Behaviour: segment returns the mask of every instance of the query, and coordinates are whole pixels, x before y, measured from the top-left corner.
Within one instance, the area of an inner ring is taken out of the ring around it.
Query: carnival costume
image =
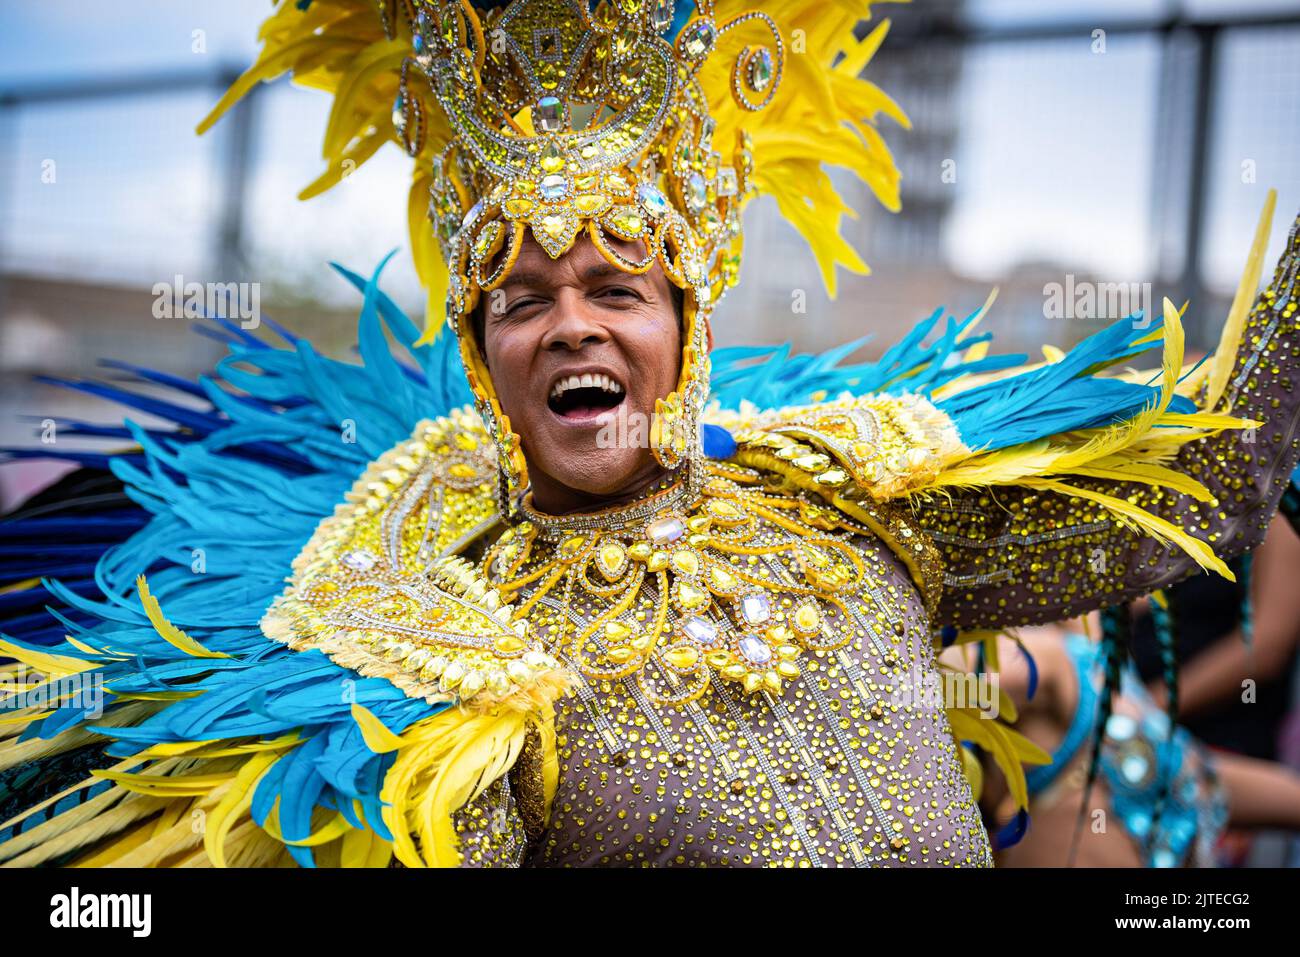
[[[1127,710],[1108,715],[1097,770],[1107,783],[1114,812],[1149,867],[1210,866],[1215,865],[1215,846],[1228,822],[1227,794],[1218,782],[1211,753],[1184,727],[1170,725],[1169,717],[1154,703],[1133,666],[1123,668],[1118,692],[1127,700]],[[1103,692],[1105,663],[1101,645],[1073,632],[1066,636],[1066,646],[1078,687],[1079,701],[1074,715],[1049,764],[1033,767],[1025,774],[1032,804],[1040,810],[1042,802],[1058,800],[1058,792],[1074,783],[1067,772],[1094,735]],[[1076,776],[1086,780],[1090,773],[1080,764]]]
[[[207,399],[207,411],[109,392],[178,423],[170,433],[123,426],[139,449],[109,459],[148,524],[125,512],[102,526],[93,574],[66,560],[52,618],[29,614],[0,646],[49,702],[0,718],[0,863],[311,865],[988,865],[992,850],[971,788],[980,747],[995,757],[1022,808],[1028,803],[1022,766],[1048,757],[1009,727],[965,706],[930,707],[906,697],[910,674],[933,674],[942,644],[980,641],[991,669],[1001,628],[1065,618],[1139,595],[1258,544],[1297,458],[1296,233],[1272,283],[1251,309],[1269,217],[1265,217],[1216,356],[1187,371],[1178,310],[1118,323],[1040,364],[989,355],[977,319],[926,319],[876,363],[841,367],[842,352],[811,358],[774,350],[707,350],[710,314],[739,271],[743,203],[766,192],[810,243],[830,286],[837,266],[865,269],[836,227],[846,208],[823,166],[846,166],[894,208],[899,177],[873,120],[903,113],[860,75],[889,24],[854,37],[868,5],[786,0],[752,12],[732,3],[515,1],[500,9],[413,0],[284,0],[262,28],[263,54],[217,109],[282,73],[333,95],[320,192],[392,140],[414,157],[410,242],[430,303],[423,335],[370,280],[342,270],[363,294],[359,366],[328,360],[287,332],[285,350],[230,326],[231,356],[196,386],[141,369],[136,375]],[[523,447],[501,408],[471,323],[477,301],[503,284],[527,233],[555,259],[583,235],[616,267],[636,274],[658,266],[685,294],[680,382],[658,405],[650,443],[672,481],[626,507],[557,517],[533,508]],[[93,676],[106,689],[107,710],[92,716],[70,689]],[[55,767],[75,779],[37,801],[21,787]],[[1098,375],[1161,345],[1159,372]],[[5,531],[12,543],[55,534],[38,516]],[[640,261],[610,239],[642,242]],[[385,329],[414,362],[393,357]],[[1024,830],[1023,811],[1000,840]]]

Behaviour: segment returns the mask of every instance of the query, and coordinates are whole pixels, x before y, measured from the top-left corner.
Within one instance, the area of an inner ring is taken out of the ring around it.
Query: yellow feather
[[[1238,286],[1208,374],[1207,391],[1201,407],[1215,412],[1224,394],[1238,351],[1237,346],[1241,338],[1247,316],[1259,284],[1277,195],[1275,190],[1270,189],[1259,220],[1241,280]]]
[[[955,740],[968,740],[982,747],[991,754],[1005,777],[1012,797],[1020,808],[1028,808],[1028,789],[1022,764],[1048,764],[1051,759],[1049,755],[1022,735],[995,719],[986,719],[975,709],[949,707],[946,710]]]
[[[392,846],[369,829],[359,830],[353,829],[343,835],[342,842],[340,864],[346,868],[386,868],[393,857]]]
[[[1113,516],[1159,541],[1175,544],[1190,556],[1201,568],[1215,572],[1230,581],[1235,581],[1235,576],[1207,544],[1164,519],[1133,505],[1126,500],[1089,489],[1048,479],[1027,479],[1022,482],[1025,486],[1050,490],[1086,499],[1104,507]]]
[[[367,747],[377,754],[395,751],[403,746],[403,739],[389,730],[376,716],[362,705],[353,703],[351,707],[351,713],[359,728]]]
[[[159,635],[170,644],[193,657],[219,659],[230,658],[228,654],[210,651],[166,619],[159,604],[150,592],[144,575],[139,575],[136,582],[142,605],[149,620]]]
[[[22,647],[0,638],[0,655],[15,659],[33,669],[57,678],[80,673],[96,667],[93,663],[74,658]]]
[[[225,867],[224,840],[237,817],[247,812],[251,806],[255,788],[264,776],[282,756],[280,752],[264,752],[252,755],[238,772],[232,785],[225,793],[217,805],[208,816],[204,830],[204,846],[207,854],[214,866]]]

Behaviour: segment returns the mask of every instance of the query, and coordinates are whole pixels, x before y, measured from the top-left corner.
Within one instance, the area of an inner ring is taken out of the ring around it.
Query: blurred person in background
[[[1276,762],[1209,749],[1184,727],[1173,726],[1130,667],[1125,667],[1121,687],[1107,712],[1102,703],[1104,676],[1099,644],[1084,635],[1084,621],[1022,631],[1023,651],[1012,638],[1000,638],[1000,687],[1013,701],[1019,716],[1016,727],[1052,755],[1052,763],[1027,770],[1030,800],[1028,829],[1021,841],[997,854],[1000,867],[1212,867],[1218,865],[1218,842],[1225,828],[1300,830],[1300,772]],[[1004,821],[1015,814],[1004,780],[992,762],[984,761],[986,773],[981,804],[995,821]],[[1106,723],[1094,781],[1088,787],[1099,721]]]
[[[1291,521],[1281,515],[1273,520],[1263,544],[1255,551],[1232,562],[1238,581],[1229,582],[1219,576],[1199,575],[1173,586],[1167,593],[1170,615],[1177,632],[1179,666],[1177,695],[1178,721],[1206,745],[1219,751],[1300,766],[1300,755],[1295,742],[1297,723],[1296,694],[1297,651],[1300,647],[1300,590],[1296,586],[1296,571],[1300,566],[1300,537]],[[1133,639],[1133,659],[1158,708],[1165,710],[1168,698],[1153,617],[1146,602],[1136,605]],[[1226,859],[1242,863],[1249,859],[1255,833],[1226,834],[1223,850]]]

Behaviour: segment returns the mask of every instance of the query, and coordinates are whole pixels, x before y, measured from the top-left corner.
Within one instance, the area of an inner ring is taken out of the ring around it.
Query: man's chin
[[[584,443],[566,443],[549,451],[537,468],[529,462],[530,473],[537,475],[538,471],[556,485],[575,493],[593,497],[611,497],[626,493],[639,474],[644,471],[645,462],[642,455],[628,454],[628,450],[598,448],[594,442]]]

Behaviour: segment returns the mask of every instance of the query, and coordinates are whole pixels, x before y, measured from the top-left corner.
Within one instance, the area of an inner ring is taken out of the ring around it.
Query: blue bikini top
[[[1211,864],[1213,847],[1227,822],[1226,800],[1214,777],[1209,756],[1192,735],[1177,725],[1170,737],[1168,716],[1155,705],[1132,666],[1126,666],[1121,676],[1121,694],[1137,704],[1141,716],[1114,713],[1108,718],[1099,769],[1110,785],[1114,811],[1143,853],[1149,867],[1177,867],[1188,863],[1189,852],[1195,852],[1196,864]],[[1098,717],[1102,671],[1099,645],[1078,634],[1069,634],[1065,640],[1078,678],[1079,702],[1072,722],[1050,764],[1033,767],[1025,773],[1031,796],[1047,789],[1091,739]],[[1156,804],[1163,790],[1166,796],[1153,840],[1151,834]]]

